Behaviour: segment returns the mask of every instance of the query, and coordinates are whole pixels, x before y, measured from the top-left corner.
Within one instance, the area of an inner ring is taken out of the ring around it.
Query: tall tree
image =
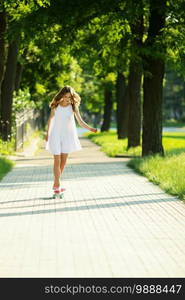
[[[118,139],[122,139],[127,137],[128,131],[128,117],[129,105],[128,90],[128,86],[126,83],[126,79],[123,73],[119,72],[118,72],[117,76],[116,85],[116,96],[117,108],[116,112],[117,124],[117,133]]]
[[[23,70],[23,66],[18,60],[16,68],[15,84],[15,91],[18,91],[20,87],[21,79]]]
[[[1,96],[1,85],[3,80],[5,68],[5,55],[6,49],[5,40],[5,36],[7,25],[6,13],[4,9],[1,11],[0,12],[0,98]],[[0,102],[1,104],[1,100]]]
[[[166,0],[158,0],[154,1],[150,0],[150,11],[149,24],[148,35],[145,44],[144,69],[144,80],[143,89],[144,93],[143,106],[143,123],[142,146],[142,156],[159,153],[163,155],[164,153],[162,142],[162,99],[163,81],[165,66],[164,58],[165,56],[165,46],[162,40],[161,34],[163,29],[165,25],[166,7]]]
[[[7,140],[11,135],[12,117],[11,119],[12,113],[12,103],[13,93],[15,85],[15,81],[16,69],[18,52],[19,42],[18,40],[13,40],[9,45],[6,69],[3,82],[2,83],[2,87],[1,92],[2,90],[1,97],[1,107],[0,118],[3,126],[1,135],[3,140]]]
[[[113,105],[112,92],[112,86],[109,84],[105,84],[104,93],[104,107],[103,122],[101,127],[101,131],[108,131],[110,129],[111,119],[112,109]]]
[[[140,144],[141,121],[141,81],[142,75],[141,62],[135,62],[131,61],[130,63],[128,84],[129,102],[129,107],[128,128],[128,143],[127,148],[139,146]]]
[[[0,75],[0,109],[1,107],[0,116],[1,125],[0,128],[0,135],[5,141],[11,136],[12,114],[13,92],[16,85],[20,83],[17,80],[15,83],[17,65],[17,61],[19,49],[19,45],[21,40],[22,20],[33,11],[38,9],[38,7],[48,4],[48,0],[30,0],[29,3],[26,1],[20,2],[16,2],[13,0],[5,0],[0,3]],[[5,61],[5,41],[6,39],[7,53],[7,58]]]
[[[143,1],[137,1],[139,2],[132,1],[132,8],[134,11],[135,18],[130,21],[131,35],[132,33],[131,44],[131,48],[130,50],[131,54],[129,70],[128,86],[129,96],[129,107],[128,130],[128,148],[133,147],[140,145],[141,118],[141,89],[142,67],[142,62],[141,55],[143,34],[144,32],[144,28],[143,11],[144,13],[143,5]]]

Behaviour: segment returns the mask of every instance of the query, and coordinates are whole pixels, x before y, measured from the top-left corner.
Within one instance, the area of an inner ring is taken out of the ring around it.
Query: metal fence
[[[25,110],[21,112],[16,114],[16,118],[15,141],[15,150],[17,150],[23,148],[24,142],[33,131],[38,130],[42,128],[42,116],[41,111],[33,109],[28,109],[30,110]]]

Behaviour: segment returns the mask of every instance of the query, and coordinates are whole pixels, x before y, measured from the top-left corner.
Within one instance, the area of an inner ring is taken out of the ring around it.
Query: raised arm
[[[80,114],[79,108],[77,106],[75,107],[75,111],[74,113],[77,120],[80,126],[85,128],[93,132],[97,132],[97,129],[91,127],[84,121],[83,120]]]

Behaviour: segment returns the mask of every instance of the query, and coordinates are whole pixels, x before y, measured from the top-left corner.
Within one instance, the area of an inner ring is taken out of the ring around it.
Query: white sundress
[[[45,149],[47,150],[54,155],[59,155],[62,153],[69,153],[81,150],[82,149],[78,136],[72,105],[69,105],[64,107],[60,105],[59,104],[55,110],[55,114],[51,121],[48,134],[48,141],[46,142]]]

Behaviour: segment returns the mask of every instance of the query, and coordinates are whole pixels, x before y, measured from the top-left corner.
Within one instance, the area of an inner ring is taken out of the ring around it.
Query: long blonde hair
[[[66,93],[70,93],[72,99],[71,104],[74,112],[77,105],[78,106],[79,106],[81,101],[81,99],[79,95],[72,87],[67,85],[68,86],[64,86],[54,97],[51,102],[50,101],[49,107],[53,109],[54,108],[55,108],[59,105],[59,101]]]

